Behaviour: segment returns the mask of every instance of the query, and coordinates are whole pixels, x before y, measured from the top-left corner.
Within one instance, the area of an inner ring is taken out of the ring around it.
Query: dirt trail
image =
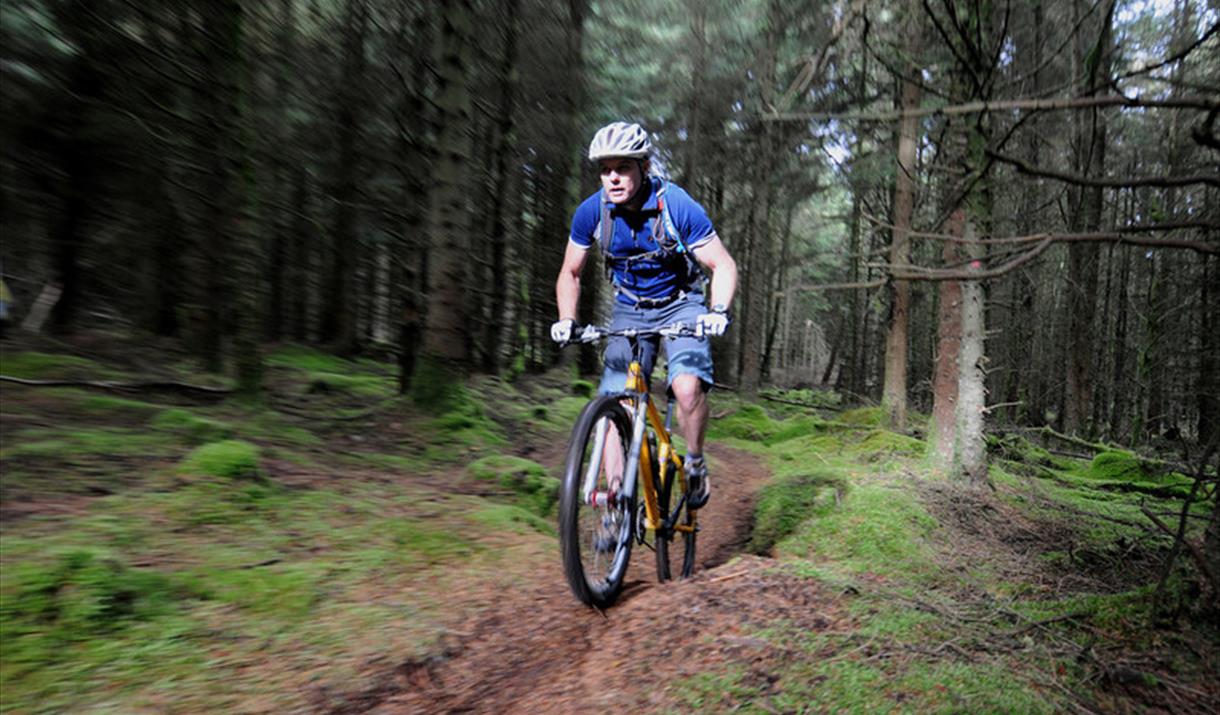
[[[768,599],[801,610],[803,618],[818,618],[807,583],[784,588],[785,577],[761,575],[767,560],[752,558],[727,574],[716,570],[748,542],[754,500],[768,473],[759,458],[720,446],[710,452],[716,459],[712,500],[701,514],[697,574],[689,581],[655,585],[653,552],[639,547],[634,553],[624,594],[606,614],[579,605],[564,581],[557,551],[552,563],[538,566],[528,591],[492,596],[472,610],[443,653],[427,661],[404,664],[379,687],[330,710],[334,712],[405,713],[556,713],[588,708],[606,709],[627,703],[656,704],[662,693],[653,686],[695,671],[717,653],[708,640],[732,634],[749,613],[766,608]],[[649,632],[664,623],[669,637],[649,653]],[[759,590],[759,579],[776,581]]]

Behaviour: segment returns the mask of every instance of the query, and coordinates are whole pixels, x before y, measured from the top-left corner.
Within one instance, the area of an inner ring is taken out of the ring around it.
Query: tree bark
[[[505,4],[505,44],[499,73],[501,92],[491,156],[494,157],[492,176],[491,224],[487,239],[491,250],[491,289],[489,297],[488,322],[484,330],[483,370],[494,375],[501,369],[501,345],[508,299],[507,250],[508,239],[505,206],[508,189],[512,179],[510,168],[511,145],[510,140],[514,125],[514,110],[517,88],[513,72],[517,61],[518,11],[520,0],[509,0]]]
[[[1064,432],[1091,435],[1090,415],[1093,392],[1094,328],[1099,270],[1099,246],[1087,243],[1071,243],[1069,247],[1068,304],[1069,326],[1066,360],[1066,393],[1064,399]],[[1085,177],[1104,176],[1106,131],[1097,107],[1074,113],[1077,173]],[[1087,52],[1085,75],[1088,81],[1088,96],[1094,96],[1103,79],[1109,75],[1111,22],[1116,2],[1112,0],[1104,18],[1097,42],[1077,47],[1077,57]],[[1074,207],[1071,223],[1074,232],[1095,232],[1099,230],[1102,216],[1102,186],[1094,185],[1080,188],[1074,195]]]
[[[904,431],[906,427],[909,338],[908,332],[911,294],[911,284],[905,280],[892,280],[890,284],[891,297],[890,316],[885,349],[882,405],[889,427],[897,431]],[[896,163],[891,222],[893,226],[889,256],[890,265],[898,267],[910,264],[910,234],[915,200],[916,154],[918,144],[919,118],[905,115],[898,123],[896,134]],[[920,48],[921,38],[918,29],[921,12],[917,0],[909,3],[905,25],[907,62],[904,68],[907,75],[914,75],[919,71],[911,59]],[[909,79],[903,79],[898,104],[902,110],[918,107],[922,94],[919,85]]]
[[[958,361],[958,399],[956,417],[956,449],[959,471],[975,485],[980,485],[987,480],[984,423],[986,391],[985,386],[985,300],[982,282],[966,280],[961,283],[961,337]],[[977,244],[965,243],[964,250],[967,258],[978,260],[984,252]],[[973,222],[968,217],[964,229],[964,236],[968,241],[976,236]]]
[[[933,406],[928,441],[930,462],[937,471],[947,474],[953,470],[956,450],[956,409],[958,398],[958,369],[962,324],[962,285],[956,281],[942,281],[938,287],[938,330],[933,383]],[[947,227],[947,233],[960,236],[964,233],[965,211],[960,209],[950,216]],[[947,265],[961,260],[958,245],[948,241],[943,248],[943,259]]]
[[[362,133],[364,112],[362,87],[365,64],[365,40],[369,11],[363,0],[348,0],[345,11],[342,68],[334,98],[334,104],[337,151],[333,189],[334,210],[330,240],[330,262],[320,332],[321,340],[330,344],[339,355],[354,354],[358,345],[356,319],[359,298],[353,288],[361,260],[362,249],[356,229],[357,214],[355,203],[360,186]]]
[[[470,148],[471,99],[466,79],[469,70],[471,50],[472,12],[470,0],[449,0],[442,10],[435,97],[438,154],[433,169],[433,186],[428,224],[431,246],[429,280],[429,308],[420,359],[416,366],[411,389],[417,401],[437,406],[446,401],[469,366],[467,332],[469,325],[465,292],[467,257],[462,249],[470,225],[466,204],[466,180]]]

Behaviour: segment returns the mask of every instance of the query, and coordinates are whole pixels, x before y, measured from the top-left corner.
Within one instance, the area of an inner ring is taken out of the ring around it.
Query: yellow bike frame
[[[677,477],[683,494],[687,490],[682,461],[674,449],[663,419],[651,400],[647,398],[648,389],[643,376],[641,363],[633,360],[629,366],[625,390],[637,394],[636,399],[646,399],[646,416],[657,437],[658,465],[673,464],[670,478]],[[648,440],[641,440],[638,474],[644,497],[646,528],[655,530],[662,525],[668,514],[661,514],[657,491],[653,478]],[[696,530],[695,511],[690,511],[690,524],[674,524],[674,532],[692,532]],[[663,480],[666,471],[661,466]]]

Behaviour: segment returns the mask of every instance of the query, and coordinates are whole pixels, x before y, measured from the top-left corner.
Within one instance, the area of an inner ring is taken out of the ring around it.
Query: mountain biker
[[[729,308],[736,290],[737,268],[701,206],[679,187],[650,174],[651,143],[648,132],[637,124],[615,122],[598,130],[589,147],[588,158],[599,165],[601,189],[584,200],[576,210],[556,288],[559,319],[550,328],[553,341],[563,344],[572,339],[580,292],[580,276],[594,242],[598,242],[616,292],[610,329],[663,327],[680,321],[699,328],[704,336],[722,336],[730,323]],[[666,337],[669,390],[677,402],[680,427],[688,448],[684,465],[689,487],[688,506],[694,510],[706,504],[711,492],[703,449],[709,410],[706,394],[713,384],[710,344],[706,338]],[[613,337],[606,347],[600,393],[611,394],[623,390],[633,353],[627,337]],[[660,338],[643,338],[641,363],[646,383],[654,366]],[[705,300],[701,267],[711,272],[710,295]]]

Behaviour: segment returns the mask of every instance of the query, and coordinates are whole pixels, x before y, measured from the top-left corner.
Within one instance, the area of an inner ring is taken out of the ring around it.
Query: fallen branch
[[[785,399],[764,394],[760,394],[762,398],[767,400],[784,404],[812,409],[824,409],[834,411],[841,411],[845,408],[838,406],[821,405]]]
[[[744,570],[737,572],[719,576],[709,579],[707,583],[713,583],[730,580],[747,574],[749,570]]]
[[[1088,616],[1088,612],[1073,612],[1062,615],[1031,622],[1020,628],[1003,634],[1002,635],[1006,637],[1014,637],[1022,634],[1030,630],[1054,623],[1070,620],[1077,620]]]
[[[1214,582],[1213,576],[1200,546],[1166,524],[1154,513],[1141,505],[1141,512],[1147,517],[1160,529],[1168,535],[1175,537],[1175,547],[1179,544],[1185,545],[1190,552],[1200,571],[1208,581]]]
[[[194,392],[217,396],[232,394],[233,389],[199,385],[174,381],[153,381],[128,383],[112,381],[64,380],[33,380],[0,375],[0,381],[36,387],[84,387],[118,392],[168,390],[179,392]]]

